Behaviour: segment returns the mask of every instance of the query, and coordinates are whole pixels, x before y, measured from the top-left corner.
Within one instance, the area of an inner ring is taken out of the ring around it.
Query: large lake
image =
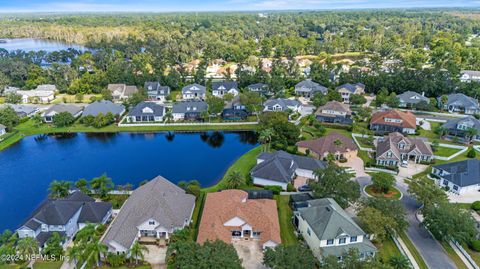
[[[76,44],[68,44],[58,41],[38,39],[29,38],[25,38],[5,39],[0,38],[0,40],[6,41],[6,43],[0,43],[0,48],[4,48],[8,51],[22,50],[27,52],[32,51],[39,51],[44,50],[42,51],[50,52],[64,50],[71,48],[81,51],[88,50],[84,47]]]
[[[146,134],[132,133],[102,134],[76,134],[69,137],[39,136],[26,137],[18,143],[0,152],[0,232],[6,229],[16,229],[47,195],[49,184],[52,180],[67,180],[74,181],[80,178],[90,179],[105,173],[113,179],[114,183],[122,185],[128,183],[136,185],[143,180],[150,180],[159,174],[176,183],[195,179],[201,182],[202,187],[214,185],[223,175],[230,165],[243,154],[256,146],[256,135],[251,132],[227,133],[218,132],[200,133],[177,133],[172,136],[165,133]]]

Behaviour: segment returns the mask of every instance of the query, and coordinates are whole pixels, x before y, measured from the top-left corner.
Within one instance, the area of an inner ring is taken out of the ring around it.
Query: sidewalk
[[[467,259],[464,255],[458,248],[455,244],[450,241],[449,240],[449,244],[455,252],[460,258],[464,264],[465,264],[468,269],[475,269],[475,268]]]
[[[397,240],[400,246],[404,253],[410,261],[414,269],[420,269],[420,268],[414,257],[411,253],[410,251],[404,242],[400,237],[396,237],[398,238],[394,238],[394,240]]]

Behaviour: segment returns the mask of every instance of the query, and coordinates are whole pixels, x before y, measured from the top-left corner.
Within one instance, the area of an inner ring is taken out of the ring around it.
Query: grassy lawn
[[[468,253],[478,266],[479,263],[480,265],[480,252],[475,251],[471,249],[467,246],[463,246],[463,247]]]
[[[434,153],[434,155],[445,157],[448,157],[460,151],[461,149],[450,148],[444,147],[440,147],[440,145]]]
[[[410,252],[421,269],[428,269],[427,265],[426,264],[418,251],[406,234],[403,232],[399,234],[399,235],[406,245]]]
[[[365,166],[367,163],[368,162],[374,162],[374,159],[370,157],[368,152],[359,150],[357,154],[357,156],[363,160]]]
[[[375,244],[378,249],[378,253],[377,254],[381,261],[388,262],[388,260],[392,257],[400,256],[402,255],[400,251],[397,247],[395,243],[392,238],[389,237],[380,245]]]
[[[250,171],[256,164],[256,157],[260,154],[262,150],[262,146],[257,146],[259,147],[254,148],[243,155],[231,166],[229,168],[226,172],[223,178],[215,185],[211,187],[203,189],[203,191],[208,192],[214,192],[225,188],[226,180],[227,177],[231,172],[236,171],[240,172],[246,180],[250,175]],[[246,185],[245,183],[245,187],[247,187]]]
[[[46,261],[36,261],[33,266],[33,269],[56,269],[60,268],[63,262],[61,261],[50,262]]]
[[[361,147],[366,148],[372,148],[373,150],[374,146],[374,145],[370,143],[368,142],[370,142],[368,138],[369,137],[355,137],[356,141],[357,140]]]
[[[202,192],[201,192],[200,196],[197,198],[194,210],[192,216],[192,222],[191,237],[195,242],[198,234],[198,228],[200,224],[201,217],[203,210],[204,205],[206,196],[206,193]]]
[[[382,198],[396,200],[400,199],[401,196],[401,192],[397,189],[393,187],[391,188],[390,189],[388,193],[380,193],[375,190],[373,186],[374,185],[370,185],[365,188],[366,193],[374,197],[378,198]]]
[[[16,264],[1,264],[0,267],[0,269],[17,269],[24,268],[24,266]]]
[[[63,94],[58,94],[54,100],[53,99],[52,104],[65,103],[76,103],[77,101],[75,97],[75,95]],[[81,103],[90,103],[92,97],[98,98],[102,98],[102,95],[100,94],[85,94]]]
[[[112,267],[104,266],[99,269],[134,269],[132,268],[137,269],[151,269],[151,266],[149,265],[138,265],[140,266],[134,267],[121,266],[119,267]]]
[[[298,240],[294,233],[294,227],[292,221],[293,213],[289,205],[289,200],[290,196],[286,195],[275,195],[274,198],[277,202],[278,215],[280,224],[282,244],[288,246],[297,244]]]
[[[96,133],[129,132],[150,132],[173,131],[184,131],[188,132],[209,131],[217,130],[220,131],[256,130],[257,125],[237,125],[233,122],[232,125],[211,126],[205,125],[181,126],[139,126],[119,127],[115,125],[111,125],[101,128],[87,127],[77,122],[71,126],[67,127],[57,127],[47,124],[42,124],[37,127],[31,119],[28,122],[22,123],[14,128],[19,132],[0,142],[0,150],[1,150],[17,142],[26,136],[41,134],[58,133],[66,133],[85,132]]]
[[[445,242],[440,242],[443,247],[450,258],[456,265],[458,269],[468,269],[467,267],[460,258],[449,244]]]

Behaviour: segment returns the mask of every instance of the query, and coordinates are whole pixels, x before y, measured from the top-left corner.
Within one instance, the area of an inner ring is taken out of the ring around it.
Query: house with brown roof
[[[219,192],[208,193],[206,199],[203,211],[197,239],[198,244],[202,244],[208,241],[220,240],[229,244],[244,240],[257,241],[260,246],[264,249],[268,247],[274,247],[281,243],[280,228],[277,210],[276,201],[272,199],[250,199],[248,193],[242,190],[224,190]]]
[[[354,141],[350,138],[348,138],[335,132],[332,132],[325,136],[317,139],[301,141],[296,143],[299,152],[309,155],[319,159],[325,159],[330,153],[334,156],[336,160],[344,159],[348,159],[355,158],[358,152],[358,148]]]
[[[404,112],[399,110],[393,109],[394,110],[381,111],[374,113],[372,116],[370,124],[370,129],[373,130],[378,134],[382,134],[394,132],[399,132],[405,134],[414,134],[416,130],[416,118],[414,114],[408,111]]]
[[[405,161],[414,161],[415,163],[424,162],[430,162],[433,158],[433,152],[430,146],[424,141],[422,139],[405,137],[401,133],[393,132],[384,137],[377,140],[376,147],[376,162],[378,165],[391,166],[396,166]]]
[[[116,101],[121,101],[127,99],[133,95],[133,94],[138,92],[138,88],[135,86],[128,85],[124,84],[108,84],[107,89],[111,92],[113,100]]]
[[[353,123],[351,116],[352,113],[349,106],[345,104],[341,103],[337,101],[330,101],[324,105],[319,107],[315,113],[316,119],[322,122],[333,123],[345,124],[349,125]]]

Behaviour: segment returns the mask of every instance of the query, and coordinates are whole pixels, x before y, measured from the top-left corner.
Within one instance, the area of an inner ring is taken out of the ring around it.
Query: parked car
[[[299,187],[298,190],[300,192],[305,192],[312,191],[311,187],[308,185],[303,185]]]
[[[402,167],[408,167],[408,161],[407,160],[403,160],[401,164]]]

